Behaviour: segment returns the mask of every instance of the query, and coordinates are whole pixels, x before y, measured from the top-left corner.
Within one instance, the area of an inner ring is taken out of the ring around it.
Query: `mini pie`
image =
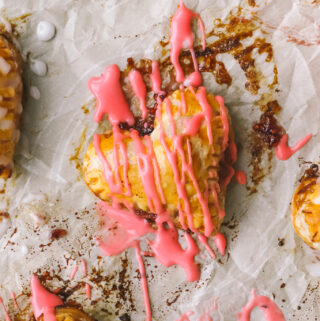
[[[211,219],[215,227],[211,234],[217,234],[223,218],[226,189],[226,184],[222,184],[222,164],[225,160],[224,136],[227,135],[228,142],[233,139],[229,115],[227,113],[228,133],[223,126],[221,107],[214,95],[208,93],[206,97],[212,111],[211,126],[212,144],[209,144],[207,123],[203,120],[197,132],[183,135],[182,146],[185,158],[189,161],[191,154],[193,171],[200,190],[204,196],[208,187],[213,186],[216,192],[215,198],[209,191],[207,201]],[[182,228],[178,208],[184,209],[184,202],[179,197],[172,167],[169,163],[163,143],[161,140],[160,121],[166,136],[165,140],[169,150],[173,149],[172,130],[171,118],[174,124],[177,135],[183,134],[190,121],[200,115],[203,109],[196,97],[199,91],[204,90],[204,86],[198,89],[184,89],[184,94],[186,105],[186,111],[182,113],[181,108],[182,95],[180,90],[176,90],[168,98],[170,103],[163,101],[157,112],[152,133],[141,138],[145,146],[151,143],[159,169],[160,181],[157,185],[158,193],[162,189],[166,207],[176,227]],[[127,174],[132,193],[131,197],[124,193],[111,194],[110,189],[104,177],[104,172],[102,164],[98,157],[93,143],[90,144],[85,155],[83,164],[85,181],[88,186],[101,200],[110,201],[112,197],[120,201],[126,201],[133,205],[134,209],[139,213],[143,212],[155,215],[149,204],[139,172],[136,155],[134,151],[134,143],[128,131],[120,130],[121,134],[126,135],[124,141],[126,148],[129,166]],[[190,176],[186,175],[185,180],[186,190],[191,209],[194,228],[203,233],[205,227],[204,216],[197,192]],[[111,168],[114,168],[114,139],[112,131],[100,135],[100,147],[103,154],[110,164]],[[126,186],[123,171],[123,164],[120,159],[120,174],[122,187],[126,192]],[[182,158],[179,154],[178,161],[179,174],[182,175]],[[186,217],[184,217],[185,228],[190,227]],[[191,153],[187,154],[190,147]]]
[[[6,179],[11,176],[13,165],[13,157],[16,144],[20,137],[19,124],[20,116],[22,112],[22,97],[23,87],[21,75],[22,74],[21,59],[20,55],[13,43],[9,34],[0,30],[0,177]]]
[[[57,321],[92,321],[95,319],[93,319],[88,315],[82,311],[78,309],[72,307],[62,306],[63,307],[58,307],[55,309],[56,317]],[[39,317],[39,321],[43,321],[43,316]]]
[[[292,198],[292,210],[291,214],[293,226],[298,235],[310,246],[316,249],[320,249],[320,183],[318,175],[311,167],[302,179]]]

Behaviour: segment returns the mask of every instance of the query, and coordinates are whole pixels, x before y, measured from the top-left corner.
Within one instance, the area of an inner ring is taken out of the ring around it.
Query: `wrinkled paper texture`
[[[6,193],[1,196],[1,209],[10,212],[10,227],[1,232],[0,241],[0,294],[11,315],[14,308],[10,299],[10,290],[17,294],[28,293],[31,273],[41,271],[53,271],[65,280],[69,280],[72,269],[82,258],[87,260],[89,277],[83,278],[81,268],[70,285],[85,281],[92,285],[92,299],[98,302],[92,306],[83,289],[72,297],[83,305],[85,310],[100,320],[118,320],[113,314],[117,298],[111,294],[108,298],[90,279],[91,268],[99,266],[105,275],[118,274],[123,256],[98,259],[102,255],[92,237],[98,227],[98,219],[93,210],[96,199],[83,182],[75,161],[69,161],[80,143],[80,138],[86,129],[79,160],[97,127],[92,119],[93,99],[87,87],[88,78],[101,74],[107,65],[115,63],[124,68],[127,57],[154,59],[158,57],[158,41],[169,36],[169,20],[176,10],[179,1],[160,0],[156,1],[136,0],[85,1],[61,0],[50,1],[18,0],[1,0],[0,4],[9,18],[32,13],[18,28],[23,56],[42,60],[48,64],[48,75],[40,78],[31,72],[28,62],[24,63],[25,100],[21,138],[16,155],[16,174],[7,184]],[[246,0],[240,4],[247,10],[244,14],[254,13],[263,21],[262,25],[268,32],[262,35],[272,42],[279,75],[279,93],[275,97],[283,108],[279,119],[288,132],[290,146],[310,132],[315,135],[305,147],[284,163],[274,158],[271,172],[260,185],[257,193],[250,196],[245,187],[232,183],[228,189],[226,222],[237,221],[235,228],[221,227],[228,240],[227,256],[213,261],[204,250],[196,259],[202,264],[202,277],[198,283],[187,283],[180,267],[164,268],[152,258],[145,258],[154,320],[176,320],[183,313],[191,310],[196,312],[190,319],[194,320],[218,297],[218,310],[212,314],[215,320],[233,321],[243,305],[249,300],[251,289],[256,287],[258,293],[274,299],[289,320],[311,320],[320,315],[318,281],[320,274],[320,263],[316,258],[318,253],[308,248],[295,234],[290,221],[290,199],[304,170],[303,161],[319,162],[318,130],[320,122],[319,96],[320,92],[320,8],[316,1],[291,0],[261,1],[256,8],[249,7]],[[213,78],[205,75],[206,85],[212,93],[223,95],[231,114],[237,143],[241,147],[236,167],[249,173],[248,134],[260,113],[254,103],[259,98],[245,91],[243,72],[231,55],[220,55],[233,79],[232,86],[218,85]],[[213,18],[225,18],[240,2],[235,0],[199,1],[185,0],[186,5],[201,14],[207,28],[211,29]],[[131,309],[129,303],[124,303],[119,315],[128,312],[134,320],[144,320],[143,296],[137,272],[138,267],[133,250],[128,250],[128,270],[135,311]],[[40,42],[36,36],[37,23],[43,20],[51,21],[57,28],[56,38],[48,42]],[[48,245],[50,231],[54,228],[65,228],[68,232],[67,236]],[[35,100],[28,94],[31,86],[36,86],[42,94],[40,100]],[[49,221],[37,228],[35,214],[47,215]],[[308,46],[290,42],[290,36],[310,41]],[[22,306],[28,305],[29,295],[18,296],[18,303]],[[252,320],[263,319],[261,311],[253,311]],[[85,102],[91,113],[85,114],[81,108]],[[54,280],[48,283],[54,289],[60,284]],[[277,245],[284,238],[284,246]],[[259,60],[263,70],[263,57]],[[102,308],[107,309],[111,314],[103,312]],[[266,74],[271,71],[265,66]]]

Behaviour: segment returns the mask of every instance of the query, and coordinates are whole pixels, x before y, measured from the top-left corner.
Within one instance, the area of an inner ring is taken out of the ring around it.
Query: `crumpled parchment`
[[[70,287],[84,280],[92,285],[92,305],[81,289],[71,297],[82,304],[85,310],[100,320],[116,320],[115,311],[120,310],[119,315],[128,312],[134,320],[144,320],[143,298],[137,271],[138,267],[133,251],[117,257],[103,258],[92,237],[98,226],[98,219],[94,213],[95,198],[85,185],[77,168],[88,143],[97,127],[92,120],[93,104],[92,96],[87,87],[88,78],[102,73],[106,65],[115,63],[124,68],[127,57],[158,59],[157,43],[163,38],[169,39],[169,18],[175,13],[178,1],[160,0],[156,1],[128,0],[87,1],[59,0],[49,2],[26,0],[1,0],[1,6],[9,18],[31,13],[24,23],[18,25],[23,56],[45,61],[48,66],[48,76],[38,77],[31,72],[27,60],[24,66],[26,97],[23,116],[22,133],[16,156],[16,174],[7,184],[5,193],[1,197],[0,209],[10,213],[10,227],[0,234],[0,295],[12,316],[15,310],[10,299],[10,290],[19,295],[17,301],[23,307],[29,304],[29,281],[32,272],[53,271],[64,280],[70,280],[69,276],[75,264],[86,258],[89,274],[85,279],[80,270],[74,280],[69,282]],[[292,145],[308,133],[314,133],[312,140],[285,163],[274,158],[271,172],[260,185],[257,193],[250,196],[245,187],[232,183],[228,190],[226,222],[237,222],[223,227],[222,231],[227,237],[229,254],[219,260],[212,261],[205,251],[197,259],[202,265],[202,277],[198,283],[187,283],[180,267],[164,268],[152,258],[145,258],[154,320],[175,320],[184,312],[191,310],[197,312],[189,319],[194,320],[218,296],[218,311],[212,314],[216,320],[236,321],[236,314],[248,300],[253,286],[261,294],[274,298],[288,320],[311,320],[320,315],[318,281],[320,274],[320,264],[317,252],[311,250],[294,234],[290,219],[290,199],[304,168],[303,161],[319,162],[318,130],[320,122],[319,96],[320,92],[320,9],[318,1],[281,0],[257,1],[257,7],[249,7],[247,1],[225,0],[185,1],[186,5],[200,13],[206,26],[212,27],[213,18],[224,18],[240,4],[244,8],[243,15],[256,15],[262,20],[262,27],[267,33],[261,34],[272,42],[279,75],[279,92],[275,97],[283,108],[279,118],[289,134],[289,144]],[[259,113],[254,104],[258,98],[245,90],[243,72],[230,55],[220,55],[233,79],[232,86],[219,85],[205,74],[206,85],[212,93],[223,95],[232,117],[237,143],[241,147],[236,167],[249,173],[248,134]],[[91,277],[93,268],[102,270],[101,275],[114,277],[111,281],[101,284],[107,288],[117,283],[117,276],[126,257],[128,258],[127,277],[128,295],[122,302],[116,291],[107,296]],[[57,29],[56,37],[50,42],[40,42],[36,36],[36,24],[43,19],[54,23]],[[65,228],[68,232],[66,237],[50,243],[49,235],[52,228]],[[39,88],[42,97],[37,102],[27,94],[31,85]],[[47,216],[49,222],[36,228],[39,214]],[[54,278],[46,284],[53,289],[63,282]],[[262,311],[253,311],[251,320],[262,320]],[[85,102],[90,112],[85,114],[81,108]],[[260,59],[261,69],[270,72]],[[119,309],[114,308],[119,299],[122,303]]]

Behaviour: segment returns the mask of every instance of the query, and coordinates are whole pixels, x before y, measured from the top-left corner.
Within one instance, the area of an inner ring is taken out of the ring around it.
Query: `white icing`
[[[0,107],[0,119],[2,119],[6,116],[8,109],[4,107]]]
[[[39,100],[41,96],[40,92],[38,88],[34,86],[31,86],[30,89],[30,96],[35,99],[38,100]]]
[[[51,23],[46,21],[42,21],[38,23],[37,30],[37,36],[39,40],[44,41],[48,41],[54,37],[55,33],[55,26]]]
[[[37,60],[31,60],[30,65],[30,69],[31,67],[32,72],[39,76],[45,76],[47,72],[47,66],[43,61]]]
[[[8,63],[6,61],[3,57],[0,56],[0,72],[1,70],[2,74],[7,75],[11,69],[11,65]]]
[[[0,120],[0,130],[8,130],[12,128],[13,126],[13,121],[11,120]]]

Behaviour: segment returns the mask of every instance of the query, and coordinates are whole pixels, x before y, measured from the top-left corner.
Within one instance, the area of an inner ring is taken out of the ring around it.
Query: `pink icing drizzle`
[[[78,270],[78,265],[76,264],[73,269],[70,275],[70,279],[73,280]]]
[[[11,297],[13,301],[15,309],[19,310],[19,307],[17,303],[15,294],[12,290],[11,293]]]
[[[32,275],[31,284],[32,297],[31,300],[35,318],[38,319],[43,314],[43,321],[56,321],[55,311],[55,307],[63,304],[62,300],[56,295],[48,291],[43,287],[38,278],[34,275]]]
[[[207,237],[202,234],[198,234],[198,238],[199,240],[204,246],[213,259],[217,258],[216,257],[214,252],[208,243],[208,241]]]
[[[145,267],[143,260],[140,253],[140,247],[138,241],[136,241],[134,245],[135,251],[136,251],[136,255],[139,266],[139,271],[140,271],[142,287],[144,295],[144,302],[146,313],[146,321],[151,321],[152,319],[152,314],[151,310],[150,299],[148,291],[148,287],[147,283]]]
[[[202,79],[200,74],[198,70],[198,64],[193,47],[194,39],[194,35],[191,28],[191,22],[194,17],[199,20],[201,31],[202,32],[203,50],[205,49],[205,34],[204,25],[202,20],[198,14],[193,12],[185,7],[183,0],[181,0],[179,8],[175,14],[172,19],[171,26],[171,33],[170,42],[171,46],[170,59],[176,71],[176,81],[181,84],[185,79],[183,71],[179,61],[179,57],[180,53],[183,48],[189,48],[193,61],[195,71],[190,76],[188,80],[189,84],[193,86],[198,86],[202,83]]]
[[[145,119],[147,117],[148,113],[146,106],[146,87],[144,81],[140,72],[136,70],[132,70],[128,75],[130,83],[135,94],[138,98],[140,101],[140,105],[142,113],[142,117]]]
[[[90,298],[91,300],[91,288],[89,284],[87,283],[85,283],[85,288],[86,294],[89,300]]]
[[[219,104],[220,105],[221,119],[223,125],[224,133],[222,146],[222,150],[225,151],[228,145],[229,137],[229,125],[226,108],[224,103],[224,99],[220,96],[216,96],[215,98],[216,100]]]
[[[312,135],[313,134],[310,134],[301,139],[293,148],[289,147],[287,143],[288,143],[288,135],[286,134],[284,135],[283,135],[279,143],[276,148],[276,156],[281,160],[285,160],[289,159],[292,155],[300,149],[311,139]]]
[[[7,312],[3,302],[2,298],[0,298],[0,303],[3,313],[5,317],[6,321],[11,321],[11,320],[8,313]]]
[[[152,73],[150,74],[150,78],[152,86],[152,89],[155,94],[160,94],[165,93],[161,90],[162,82],[162,81],[160,73],[158,61],[153,61],[152,64]]]
[[[105,72],[102,76],[98,77],[94,77],[89,80],[88,85],[90,90],[94,95],[96,97],[97,105],[94,116],[94,122],[100,122],[104,114],[108,114],[110,122],[114,125],[120,122],[126,122],[130,125],[134,125],[134,118],[130,110],[127,102],[125,98],[121,87],[120,80],[120,71],[117,65],[114,64],[106,67]]]
[[[81,261],[83,272],[83,276],[86,277],[87,275],[87,265],[85,260],[83,258]]]
[[[242,185],[245,185],[247,181],[246,173],[240,170],[236,170],[238,171],[235,171],[235,178],[238,183]]]
[[[254,307],[258,307],[263,311],[265,320],[268,321],[285,321],[284,315],[283,314],[277,305],[270,299],[264,296],[258,296],[256,295],[256,291],[254,288],[252,291],[252,298],[250,302],[245,306],[242,309],[240,313],[238,313],[238,321],[249,321],[250,319],[250,314],[252,310]]]
[[[220,253],[220,254],[224,256],[225,254],[226,245],[226,241],[225,236],[221,233],[220,233],[215,236],[215,243]]]

